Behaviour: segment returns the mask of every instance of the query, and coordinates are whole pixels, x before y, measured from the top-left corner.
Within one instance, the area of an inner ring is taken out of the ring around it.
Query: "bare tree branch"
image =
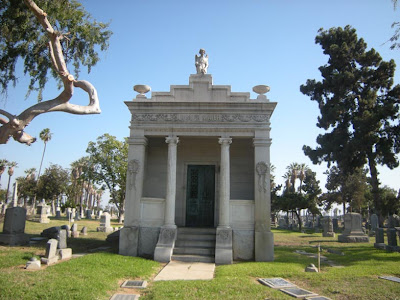
[[[31,0],[24,0],[25,3],[34,14],[41,25],[49,37],[49,49],[51,62],[61,78],[64,88],[62,92],[54,99],[38,103],[30,107],[17,116],[15,116],[1,109],[0,114],[8,118],[8,123],[4,118],[0,118],[0,124],[4,124],[0,128],[0,144],[5,144],[11,136],[18,142],[25,143],[29,145],[37,139],[24,132],[25,127],[37,116],[44,113],[57,111],[80,115],[89,114],[97,114],[101,113],[97,92],[93,85],[87,81],[81,80],[75,80],[73,76],[68,71],[62,47],[60,40],[64,37],[60,33],[54,30],[47,18],[47,14]],[[69,103],[74,91],[74,87],[80,88],[88,94],[90,103],[86,106],[77,105]]]

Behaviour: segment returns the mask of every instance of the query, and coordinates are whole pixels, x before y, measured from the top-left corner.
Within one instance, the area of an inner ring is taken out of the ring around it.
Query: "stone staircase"
[[[204,262],[211,263],[215,262],[216,228],[194,228],[184,227],[182,228],[178,228],[177,234],[177,238],[175,242],[175,246],[173,250],[172,260],[178,261],[191,262]]]

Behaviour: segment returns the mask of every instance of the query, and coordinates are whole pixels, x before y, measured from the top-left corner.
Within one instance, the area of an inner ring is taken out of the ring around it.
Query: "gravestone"
[[[287,225],[285,219],[281,218],[278,220],[278,228],[287,228]]]
[[[335,234],[333,230],[333,225],[331,217],[327,216],[329,217],[324,217],[322,221],[323,227],[323,237],[335,237]]]
[[[54,226],[56,227],[51,227],[43,230],[40,235],[43,237],[46,237],[50,239],[50,238],[57,239],[57,237],[61,228],[62,227]]]
[[[62,208],[58,207],[56,209],[56,214],[55,218],[58,219],[62,218],[61,217],[61,209]]]
[[[24,245],[29,243],[29,236],[24,233],[25,228],[26,216],[26,209],[21,207],[13,207],[7,209],[6,212],[3,227],[3,232],[0,236],[0,243],[6,244],[11,246],[20,245]]]
[[[47,242],[46,246],[46,250],[45,257],[41,258],[41,262],[47,265],[50,265],[55,263],[58,261],[57,248],[58,241],[55,239],[51,239]]]
[[[37,216],[39,223],[48,223],[51,221],[48,218],[48,213],[47,215],[48,207],[46,204],[46,203],[43,202],[37,205]]]
[[[71,237],[79,237],[78,225],[77,224],[73,224],[71,228]]]
[[[63,225],[62,224],[61,229],[65,229],[67,233],[67,237],[71,237],[71,233],[70,226],[68,225]]]
[[[81,231],[81,234],[85,236],[87,235],[87,228],[88,227],[84,226]]]
[[[63,229],[61,229],[58,233],[57,239],[58,243],[57,249],[63,249],[67,248],[67,230]]]
[[[399,251],[400,249],[400,247],[398,247],[397,240],[397,230],[394,228],[388,228],[387,231],[388,245],[386,246],[386,250],[393,251]]]
[[[66,207],[66,216],[68,220],[71,219],[72,213],[72,209],[68,207],[67,209]]]
[[[384,229],[382,228],[377,228],[375,231],[375,240],[374,247],[380,249],[386,249],[386,246],[384,242]]]
[[[92,219],[92,210],[88,209],[86,211],[86,218],[88,219]]]
[[[348,213],[344,215],[345,227],[345,231],[344,229],[343,234],[338,236],[338,241],[340,242],[351,243],[360,243],[369,242],[369,237],[365,234],[363,230],[362,231],[361,215],[357,213]]]
[[[336,218],[335,217],[332,221],[333,226],[333,230],[334,232],[338,231],[339,227],[338,219]]]
[[[107,212],[106,212],[102,214],[100,218],[100,226],[96,228],[98,232],[104,232],[109,233],[113,232],[113,228],[110,225],[110,220],[111,218],[109,213]]]
[[[25,269],[30,270],[40,270],[41,266],[41,262],[36,257],[32,257],[26,264],[26,265]]]

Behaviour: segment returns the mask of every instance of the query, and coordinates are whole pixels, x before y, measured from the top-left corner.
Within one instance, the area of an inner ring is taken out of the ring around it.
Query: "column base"
[[[138,248],[139,242],[138,244],[139,236],[139,228],[140,227],[137,226],[133,227],[124,227],[120,230],[119,247],[119,253],[120,255],[131,256],[138,256]]]
[[[274,242],[273,233],[271,232],[266,231],[262,232],[257,232],[256,230],[255,235],[255,261],[258,262],[266,262],[273,261],[274,259]]]
[[[161,228],[158,241],[154,252],[154,260],[160,262],[170,262],[177,235],[177,229],[176,225],[172,225],[168,226],[165,226],[161,227]]]
[[[232,238],[232,228],[228,227],[219,227],[216,231],[216,240],[215,259],[215,263],[218,265],[232,264],[233,262]]]

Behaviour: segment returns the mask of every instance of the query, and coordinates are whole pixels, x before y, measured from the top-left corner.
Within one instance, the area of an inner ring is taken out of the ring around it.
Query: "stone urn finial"
[[[135,85],[133,89],[135,89],[133,90],[139,93],[136,97],[137,98],[146,98],[145,94],[151,90],[151,87],[147,85]]]
[[[269,92],[270,91],[270,87],[266,85],[258,85],[253,87],[253,91],[258,94],[257,99],[258,100],[268,100],[265,94]]]

